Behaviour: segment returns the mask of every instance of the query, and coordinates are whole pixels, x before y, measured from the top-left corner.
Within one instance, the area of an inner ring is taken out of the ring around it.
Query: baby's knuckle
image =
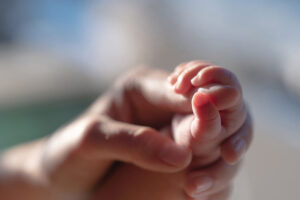
[[[228,86],[227,91],[228,96],[230,96],[231,100],[232,103],[230,104],[235,105],[240,102],[241,102],[242,98],[242,94],[240,90],[238,88],[234,87],[229,87]]]

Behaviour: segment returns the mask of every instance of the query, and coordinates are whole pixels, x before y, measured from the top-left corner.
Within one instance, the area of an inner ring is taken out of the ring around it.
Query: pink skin
[[[190,130],[188,134],[186,133],[187,127],[177,127],[177,131],[174,131],[174,138],[177,143],[190,146],[193,151],[194,156],[203,158],[203,154],[208,156],[210,152],[215,152],[219,150],[219,144],[225,139],[229,137],[240,128],[245,121],[247,116],[246,108],[242,96],[241,87],[236,77],[229,71],[223,68],[215,66],[210,66],[197,61],[193,61],[180,67],[182,73],[173,73],[168,80],[173,87],[175,92],[186,95],[191,92],[195,93],[192,100],[193,115],[187,116],[175,116],[174,122],[185,121],[185,124],[190,124]],[[236,155],[231,151],[231,155],[225,148],[221,149],[223,159],[229,163],[235,162]],[[241,144],[247,142],[243,138],[234,140],[235,146],[247,146]],[[216,156],[217,154],[212,153],[210,154]],[[241,155],[245,149],[240,152]],[[185,138],[184,142],[181,138]]]
[[[235,148],[239,149],[239,155],[235,155],[234,151],[228,152],[225,147],[221,150],[220,145],[224,140],[232,135],[244,123],[247,114],[242,97],[241,87],[236,77],[229,71],[223,68],[215,66],[210,66],[205,63],[194,61],[180,66],[180,72],[175,73],[169,80],[174,87],[174,91],[180,94],[185,95],[192,91],[194,93],[192,101],[193,114],[189,115],[175,116],[173,120],[173,138],[177,143],[191,148],[194,156],[193,161],[190,167],[191,169],[210,164],[217,160],[222,156],[224,160],[229,163],[233,163],[236,157],[239,156],[245,152],[245,140],[241,139],[234,140]],[[194,184],[187,184],[185,188],[187,194],[193,197],[197,187],[190,187]],[[197,196],[202,196],[206,194],[200,194]],[[198,90],[195,92],[192,90]]]
[[[100,199],[129,199],[134,196],[138,199],[157,199],[161,200],[168,199],[180,200],[189,199],[199,199],[208,200],[228,199],[230,188],[230,179],[237,171],[238,165],[229,168],[229,164],[236,164],[248,147],[251,139],[251,134],[243,124],[250,124],[245,122],[247,116],[247,112],[242,97],[241,88],[237,80],[233,74],[227,70],[216,66],[210,66],[206,63],[194,61],[189,63],[185,63],[176,68],[175,72],[169,76],[168,80],[176,93],[181,94],[188,97],[192,96],[192,106],[193,114],[185,115],[174,115],[172,122],[172,131],[167,131],[167,135],[173,138],[177,144],[191,148],[193,152],[193,160],[188,170],[182,171],[177,173],[165,174],[148,171],[129,164],[123,164],[114,172],[112,176],[102,189],[98,193]],[[118,195],[113,197],[110,188],[118,188]],[[224,160],[219,160],[221,156]],[[196,170],[202,167],[202,170]]]
[[[249,145],[252,135],[252,126],[250,115],[243,123],[243,117],[246,111],[242,98],[237,98],[237,101],[231,100],[233,96],[239,97],[241,93],[236,87],[233,77],[222,74],[224,70],[196,62],[181,65],[169,80],[174,84],[178,81],[184,84],[179,86],[176,94],[166,81],[168,73],[164,71],[144,68],[137,69],[123,76],[87,110],[75,120],[58,130],[50,136],[36,141],[14,147],[3,152],[0,157],[0,195],[2,199],[48,199],[74,199],[143,200],[151,199],[162,200],[182,200],[186,199],[219,200],[226,200],[230,190],[230,184],[239,167],[238,162]],[[203,78],[199,80],[192,81],[191,73]],[[118,161],[123,163],[117,168],[111,168]],[[191,80],[193,84],[200,84],[201,89],[191,84],[187,80]],[[224,158],[212,162],[220,156]],[[221,78],[215,75],[221,73]],[[194,158],[191,164],[193,150]]]

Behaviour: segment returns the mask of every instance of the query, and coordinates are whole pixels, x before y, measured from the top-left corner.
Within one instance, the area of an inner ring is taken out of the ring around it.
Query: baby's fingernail
[[[176,146],[178,145],[168,143],[161,149],[158,156],[160,160],[169,165],[176,166],[176,167],[185,166],[190,163],[191,159],[191,154],[189,150],[184,148],[185,147]]]
[[[205,89],[199,88],[201,89],[198,89],[197,93],[194,94],[193,99],[193,103],[198,107],[208,104],[210,101],[210,97],[207,93]]]
[[[206,175],[203,175],[195,177],[193,181],[196,186],[196,190],[190,195],[193,197],[197,197],[203,194],[203,192],[204,192],[210,189],[213,185],[213,179],[210,177]]]
[[[199,78],[200,77],[196,76],[195,77],[191,79],[191,81],[192,85],[197,86],[199,82]]]
[[[176,81],[175,80],[174,76],[173,75],[169,75],[167,78],[167,81],[171,84],[173,85]]]
[[[196,87],[201,85],[202,84],[201,81],[201,72],[200,72],[192,79],[191,80],[191,84]]]
[[[206,197],[197,197],[199,198],[195,198],[195,200],[208,200],[208,198]]]
[[[180,91],[181,85],[178,81],[175,86],[175,90],[176,92]]]
[[[239,137],[235,138],[234,138],[232,142],[232,145],[233,149],[235,152],[237,156],[237,158],[236,162],[240,160],[243,156],[245,152],[245,149],[246,145],[245,140]]]

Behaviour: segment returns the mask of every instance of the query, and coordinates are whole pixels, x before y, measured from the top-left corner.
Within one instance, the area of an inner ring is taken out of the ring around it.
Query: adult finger
[[[89,156],[93,156],[108,159],[119,160],[124,162],[131,163],[142,168],[154,171],[165,172],[174,172],[184,168],[191,162],[191,152],[188,148],[182,147],[176,144],[169,138],[160,134],[159,132],[154,129],[147,127],[134,125],[111,120],[112,119],[104,119],[100,120],[96,120],[90,127],[84,139],[83,146],[90,151]]]
[[[231,183],[233,179],[238,171],[240,164],[232,165],[228,164],[221,159],[214,164],[203,169],[194,170],[187,175],[187,179],[185,187],[185,191],[188,196],[192,198],[198,199],[208,197],[211,195],[216,194],[228,187]]]

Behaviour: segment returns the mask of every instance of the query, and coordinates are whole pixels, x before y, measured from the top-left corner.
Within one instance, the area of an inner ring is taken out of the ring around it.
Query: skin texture
[[[192,96],[191,102],[193,114],[175,115],[172,121],[172,129],[165,134],[174,139],[176,143],[190,148],[193,152],[193,160],[188,169],[177,173],[162,174],[144,170],[128,164],[121,165],[107,182],[108,189],[104,186],[98,194],[98,199],[130,199],[134,194],[136,199],[176,199],[180,200],[189,199],[228,199],[230,188],[230,182],[228,177],[233,177],[237,171],[239,164],[232,167],[228,164],[236,163],[238,157],[245,151],[247,147],[243,139],[236,135],[234,142],[229,144],[227,139],[239,129],[243,133],[246,127],[242,127],[246,120],[247,114],[242,97],[241,88],[235,76],[226,69],[214,66],[211,66],[201,62],[195,61],[179,66],[169,78],[169,82],[173,88],[174,92],[181,94],[188,98]],[[108,188],[121,188],[118,192],[118,196],[112,196]],[[239,149],[232,151],[231,146],[237,145]],[[228,146],[222,148],[222,142]],[[125,182],[119,182],[120,179],[125,180]],[[247,137],[247,142],[251,139]],[[221,177],[225,174],[227,177]],[[200,75],[201,79],[197,79]],[[225,161],[220,158],[222,156]]]
[[[124,183],[130,179],[116,176],[112,173],[108,173],[115,162],[127,163],[137,169],[136,175],[141,171],[145,170],[166,175],[177,172],[180,174],[191,162],[192,156],[190,147],[176,144],[171,137],[167,137],[160,130],[170,126],[175,114],[192,114],[192,107],[191,102],[193,95],[184,95],[175,93],[166,80],[169,73],[163,71],[143,68],[133,71],[119,78],[114,86],[103,95],[80,116],[49,137],[37,141],[12,148],[3,153],[0,159],[0,196],[4,199],[48,199],[96,199],[102,191],[115,191],[118,186],[110,183]],[[242,127],[226,138],[220,146],[223,158],[229,158],[231,163],[235,163],[240,159],[243,152],[247,149],[251,139],[252,131],[250,118],[244,122]],[[185,195],[182,188],[188,188],[190,175],[194,173],[210,173],[215,180],[219,180],[224,189],[229,187],[229,183],[233,178],[238,165],[231,165],[225,164],[207,166],[206,168],[195,169],[182,175],[186,182],[181,180],[173,182],[182,189],[175,192],[180,196]],[[242,151],[234,151],[235,137],[245,139],[245,146]],[[116,168],[115,173],[120,173],[125,175],[130,173],[122,170],[122,163],[120,169]],[[124,199],[137,199],[137,194],[128,194]],[[115,193],[116,199],[123,199]],[[145,197],[149,193],[139,193]],[[213,198],[217,193],[209,195]],[[173,135],[172,131],[167,135]],[[227,173],[230,169],[233,173]]]

